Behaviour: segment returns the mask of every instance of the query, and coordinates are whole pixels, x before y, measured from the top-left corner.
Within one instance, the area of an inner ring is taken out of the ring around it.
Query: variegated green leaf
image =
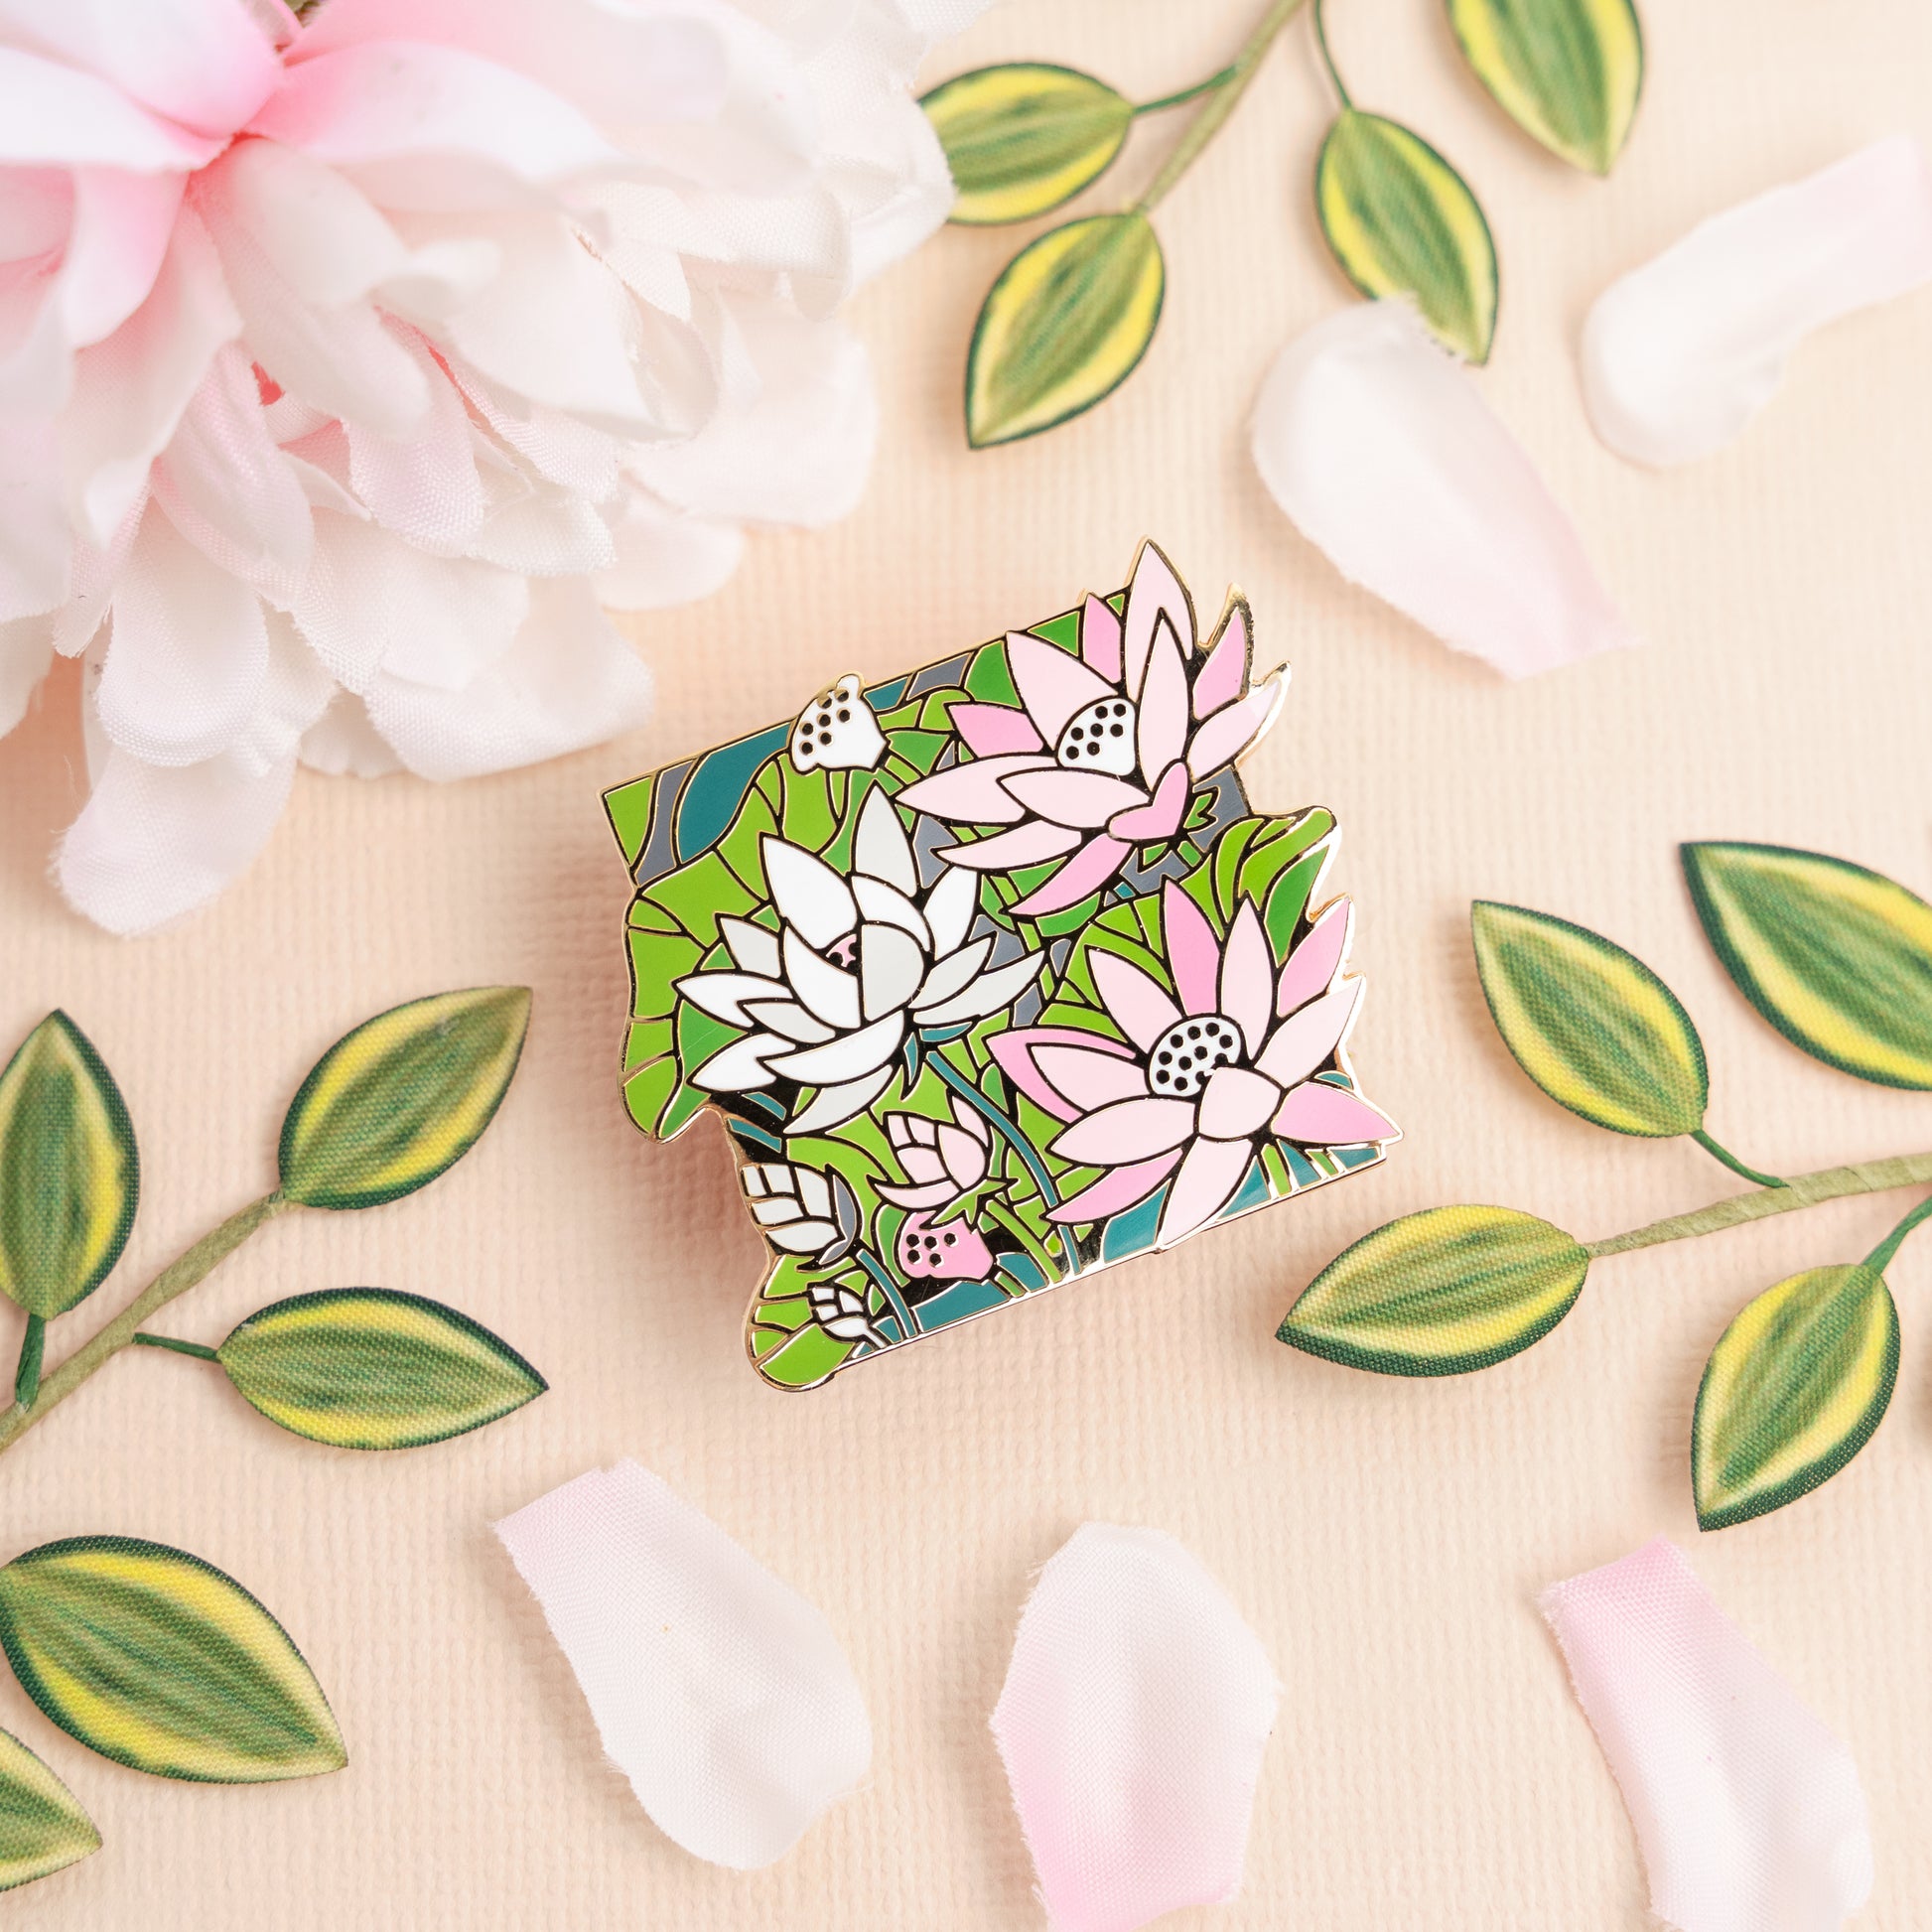
[[[1003,443],[1053,427],[1099,402],[1129,375],[1149,346],[1161,312],[1166,276],[1160,244],[1145,213],[1134,211],[1086,217],[1050,230],[1014,257],[992,287],[980,312],[969,354],[966,384],[967,437],[975,449]]]
[[[943,147],[957,194],[950,219],[961,224],[995,224],[1027,219],[1062,204],[1099,176],[1118,154],[1134,118],[1134,106],[1110,86],[1087,74],[1059,66],[1029,63],[990,67],[956,76],[926,94],[920,102]]]
[[[186,1552],[143,1540],[85,1536],[40,1546],[0,1568],[0,1645],[25,1689],[52,1722],[108,1758],[157,1775],[208,1782],[259,1782],[313,1775],[341,1768],[346,1758],[338,1726],[318,1683],[280,1625],[256,1599],[226,1575]]]
[[[1450,22],[1472,69],[1506,112],[1528,133],[1560,157],[1588,172],[1606,175],[1624,145],[1636,108],[1643,76],[1643,47],[1637,14],[1630,0],[1447,0]]]
[[[378,1016],[340,1039],[309,1073],[285,1117],[279,1150],[282,1192],[304,1205],[340,1209],[365,1208],[403,1196],[440,1175],[472,1147],[493,1117],[517,1064],[528,1021],[529,990],[500,987],[449,993],[409,1003]]]
[[[1479,205],[1462,179],[1439,152],[1401,124],[1351,108],[1343,108],[1322,144],[1315,171],[1315,207],[1330,249],[1348,279],[1369,299],[1408,294],[1438,339],[1473,363],[1486,362],[1493,339],[1498,305],[1498,272],[1493,240]]]
[[[1736,1315],[1711,1354],[1696,1401],[1692,1451],[1695,1499],[1701,1528],[1715,1530],[1775,1510],[1828,1480],[1859,1452],[1882,1419],[1895,1383],[1900,1341],[1896,1308],[1881,1273],[1863,1265],[1816,1268],[1794,1276],[1759,1295]]]
[[[1584,1248],[1561,1229],[1521,1212],[1490,1206],[1451,1206],[1412,1214],[1378,1229],[1337,1256],[1305,1290],[1279,1327],[1279,1340],[1345,1365],[1385,1373],[1418,1376],[1449,1375],[1485,1368],[1533,1344],[1564,1318],[1582,1291],[1589,1260]]]
[[[546,1382],[528,1363],[491,1332],[453,1309],[419,1297],[381,1289],[345,1289],[306,1294],[267,1307],[239,1323],[216,1350],[216,1358],[239,1393],[262,1414],[297,1435],[343,1448],[385,1449],[438,1442],[496,1421],[546,1390]]]
[[[10,1889],[49,1875],[91,1855],[102,1845],[98,1832],[62,1780],[31,1750],[6,1731],[0,1729],[0,1890]]]
[[[1704,929],[1729,975],[1764,1018],[1804,1051],[1858,1077],[1898,1088],[1932,1089],[1932,906],[1883,875],[1825,855],[1748,843],[1704,843],[1682,847],[1683,865]]]
[[[1552,1099],[1596,1124],[1630,1135],[1660,1137],[1694,1134],[1702,1127],[1708,1096],[1708,1075],[1700,1038],[1686,1011],[1660,979],[1630,953],[1584,927],[1523,908],[1479,900],[1472,907],[1472,931],[1479,976],[1496,1026],[1521,1067]]]
[[[94,1289],[117,1262],[133,1225],[138,1195],[138,1160],[132,1124],[117,1086],[92,1046],[65,1013],[56,1011],[31,1033],[0,1075],[0,1290],[32,1314],[50,1318],[71,1308]]]

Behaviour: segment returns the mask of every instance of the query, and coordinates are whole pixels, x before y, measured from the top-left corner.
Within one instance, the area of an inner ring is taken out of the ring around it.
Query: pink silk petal
[[[1273,953],[1253,902],[1245,899],[1239,905],[1229,931],[1220,970],[1219,1011],[1240,1026],[1250,1057],[1261,1051],[1271,1017],[1275,989]]]
[[[1165,1204],[1156,1240],[1164,1248],[1200,1230],[1222,1209],[1237,1191],[1254,1158],[1255,1148],[1248,1140],[1223,1141],[1202,1138],[1188,1148]]]
[[[1280,1138],[1303,1145],[1330,1147],[1372,1144],[1396,1138],[1399,1130],[1377,1110],[1340,1087],[1314,1080],[1292,1091],[1275,1117],[1272,1131]]]
[[[1006,782],[1006,790],[1032,813],[1063,825],[1085,830],[1101,828],[1118,813],[1148,803],[1148,795],[1140,786],[1102,772],[1066,769],[1055,766],[1014,773]]]
[[[1178,638],[1172,624],[1164,621],[1156,629],[1139,704],[1136,748],[1141,771],[1150,788],[1184,754],[1187,744],[1189,703],[1186,671]]]
[[[1150,1159],[1185,1143],[1195,1132],[1196,1108],[1192,1102],[1173,1097],[1132,1097],[1109,1104],[1073,1122],[1048,1147],[1058,1158],[1081,1165],[1118,1167]]]
[[[965,702],[952,705],[948,714],[953,730],[979,759],[1007,753],[1040,754],[1043,748],[1041,739],[1024,711],[987,703]]]
[[[1039,820],[1032,820],[981,841],[941,848],[939,854],[951,864],[977,871],[1009,871],[1045,862],[1079,845],[1079,832]]]
[[[1574,1687],[1628,1808],[1649,1878],[1651,1911],[1679,1932],[1833,1932],[1867,1900],[1872,1880],[1872,1853],[1864,1798],[1852,1752],[1809,1710],[1710,1596],[1677,1547],[1660,1536],[1622,1560],[1560,1583],[1544,1592],[1539,1603],[1563,1651]]]
[[[1035,1057],[1037,1049],[1048,1045],[1132,1059],[1127,1048],[1102,1036],[1077,1029],[1055,1028],[1015,1029],[995,1035],[989,1049],[1007,1077],[1046,1112],[1063,1121],[1072,1121],[1084,1110],[1058,1091],[1044,1074]]]
[[[1090,594],[1083,603],[1080,629],[1081,657],[1088,667],[1111,684],[1120,685],[1123,675],[1122,621],[1104,600]]]
[[[1184,814],[1189,791],[1188,773],[1185,766],[1177,760],[1162,773],[1150,803],[1119,812],[1108,824],[1109,834],[1128,843],[1151,842],[1172,838],[1178,829]]]
[[[1177,1149],[1147,1161],[1114,1169],[1049,1212],[1047,1220],[1068,1225],[1100,1222],[1147,1199],[1181,1160],[1181,1151]]]
[[[1327,989],[1346,954],[1351,916],[1351,901],[1343,897],[1326,907],[1286,961],[1277,984],[1276,1012],[1285,1017]]]
[[[1193,734],[1186,751],[1187,769],[1196,783],[1231,763],[1249,748],[1270,722],[1284,695],[1284,680],[1277,674],[1211,715]]]
[[[1106,834],[1093,834],[1051,879],[1012,908],[1020,916],[1037,916],[1072,905],[1107,883],[1122,867],[1132,847]]]
[[[1149,1049],[1164,1032],[1182,1018],[1181,1010],[1156,981],[1118,954],[1095,947],[1090,956],[1093,980],[1109,1013],[1130,1040],[1144,1050]]]
[[[1357,978],[1333,985],[1326,994],[1306,1006],[1278,1027],[1257,1060],[1261,1070],[1287,1089],[1307,1079],[1329,1058],[1346,1032],[1361,995],[1364,982]]]
[[[1220,628],[1194,678],[1191,697],[1193,716],[1200,721],[1241,697],[1246,686],[1251,656],[1250,611],[1246,603],[1237,599],[1230,605]]]
[[[898,794],[898,800],[907,807],[959,825],[1015,823],[1024,816],[1024,809],[1004,788],[1000,780],[1011,773],[1050,766],[1051,760],[1037,755],[1008,754],[979,759],[944,769],[912,784]]]
[[[1166,952],[1182,1006],[1189,1015],[1209,1014],[1217,1011],[1217,985],[1221,969],[1220,946],[1207,919],[1193,899],[1171,880],[1163,889],[1163,921]]]
[[[1052,746],[1075,713],[1104,698],[1118,698],[1119,692],[1071,653],[1027,632],[1009,632],[1006,645],[1009,668],[1029,714],[1046,745]]]
[[[1119,1057],[1115,1052],[1060,1045],[1040,1045],[1035,1049],[1035,1062],[1045,1079],[1083,1114],[1117,1101],[1149,1094],[1145,1068],[1137,1059]]]
[[[1149,540],[1141,549],[1126,602],[1123,634],[1123,666],[1127,696],[1138,703],[1141,698],[1157,622],[1165,616],[1187,651],[1191,652],[1195,634],[1191,608],[1186,591],[1159,547]]]
[[[1008,1676],[991,1722],[1054,1932],[1130,1932],[1183,1905],[1229,1902],[1239,1891],[1256,1785],[1279,1703],[1279,1686],[1261,1643],[1215,1580],[1187,1550],[1163,1532],[1088,1522],[1045,1565],[1021,1618]]]

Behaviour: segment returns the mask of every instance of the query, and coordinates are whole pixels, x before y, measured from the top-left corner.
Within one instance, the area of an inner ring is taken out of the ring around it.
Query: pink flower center
[[[1156,1041],[1149,1060],[1149,1085],[1155,1094],[1189,1099],[1202,1091],[1211,1073],[1220,1067],[1239,1062],[1243,1056],[1241,1033],[1234,1023],[1219,1013],[1187,1017],[1172,1026]]]
[[[860,935],[855,931],[844,935],[833,942],[825,951],[825,957],[835,966],[847,972],[855,970],[858,962],[860,946]]]
[[[1136,769],[1136,707],[1124,697],[1109,697],[1093,701],[1074,714],[1063,729],[1055,748],[1055,762],[1068,769],[1096,771],[1119,777],[1131,774]]]

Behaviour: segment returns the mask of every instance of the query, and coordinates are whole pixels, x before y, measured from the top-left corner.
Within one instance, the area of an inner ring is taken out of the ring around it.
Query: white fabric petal
[[[0,621],[0,737],[4,737],[22,720],[33,694],[51,664],[54,655],[52,619],[43,616]]]
[[[326,775],[376,778],[398,774],[404,769],[400,759],[378,735],[359,696],[343,689],[301,740],[299,758],[302,764]]]
[[[143,173],[186,172],[206,164],[220,151],[221,142],[197,136],[146,111],[105,80],[58,61],[42,59],[11,46],[0,46],[0,96],[8,105],[0,120],[0,166],[101,166]]]
[[[401,337],[400,345],[418,367],[428,398],[428,408],[403,437],[380,436],[351,420],[345,424],[351,488],[375,520],[422,551],[445,558],[467,555],[483,524],[485,495],[473,454],[472,428],[463,397],[417,339]]]
[[[1129,1932],[1182,1905],[1231,1901],[1239,1892],[1255,1788],[1279,1702],[1279,1686],[1262,1645],[1214,1579],[1186,1549],[1163,1532],[1089,1522],[1045,1566],[1021,1618],[1011,1663],[992,1724],[1051,1924],[1059,1932]]]
[[[0,623],[53,611],[69,596],[69,570],[73,544],[60,489],[58,440],[53,422],[42,420],[0,420],[0,499],[6,510],[0,517]]]
[[[1576,531],[1518,445],[1486,406],[1472,378],[1436,345],[1411,308],[1389,301],[1346,307],[1305,333],[1285,349],[1263,384],[1252,419],[1252,449],[1263,482],[1287,515],[1341,571],[1449,643],[1514,678],[1550,669],[1634,640],[1598,582]]]
[[[1652,1913],[1680,1932],[1834,1932],[1866,1901],[1872,1885],[1872,1852],[1865,1800],[1851,1751],[1805,1706],[1712,1598],[1677,1548],[1661,1536],[1626,1558],[1557,1585],[1544,1593],[1540,1604],[1563,1650],[1575,1689],[1629,1810],[1649,1876]]]
[[[1777,391],[1790,353],[1807,334],[1841,317],[1932,281],[1932,171],[1914,139],[1899,135],[1873,144],[1802,181],[1760,195],[1706,220],[1647,264],[1612,283],[1590,309],[1582,344],[1585,396],[1592,423],[1607,446],[1638,462],[1664,468],[1710,454],[1735,438]]]
[[[781,1857],[820,1813],[859,1783],[871,1765],[871,1728],[862,1693],[831,1627],[819,1610],[760,1565],[706,1516],[637,1463],[625,1461],[576,1478],[493,1526],[569,1661],[591,1709],[604,1753],[621,1767],[653,1823],[692,1855],[735,1869],[760,1868]]]

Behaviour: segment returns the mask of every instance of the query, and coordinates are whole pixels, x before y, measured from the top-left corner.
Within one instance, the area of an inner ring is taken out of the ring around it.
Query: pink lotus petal
[[[942,1206],[952,1197],[954,1190],[948,1181],[943,1180],[904,1185],[881,1181],[876,1184],[876,1190],[882,1198],[907,1209],[926,1209]]]
[[[1150,540],[1141,547],[1125,605],[1123,639],[1124,676],[1127,695],[1138,703],[1141,699],[1157,624],[1165,618],[1187,652],[1191,652],[1195,638],[1194,620],[1188,594],[1160,548]]]
[[[1194,782],[1199,783],[1238,759],[1272,722],[1285,694],[1285,678],[1279,673],[1255,687],[1244,696],[1214,713],[1195,731],[1186,749],[1187,767]]]
[[[1311,1081],[1292,1090],[1273,1120],[1272,1129],[1276,1137],[1303,1145],[1327,1147],[1382,1143],[1399,1137],[1399,1129],[1381,1113],[1346,1090],[1324,1082]]]
[[[1865,1902],[1872,1884],[1872,1852],[1865,1800],[1852,1752],[1805,1705],[1714,1601],[1677,1548],[1660,1536],[1622,1560],[1555,1585],[1539,1600],[1568,1662],[1571,1679],[1630,1814],[1649,1880],[1651,1913],[1680,1932],[1833,1932]]]
[[[1010,1668],[992,1723],[1053,1932],[1130,1932],[1181,1906],[1229,1901],[1239,1892],[1255,1788],[1280,1695],[1267,1655],[1219,1585],[1183,1547],[1163,1533],[1088,1522],[1045,1566],[1021,1618]]]
[[[1281,1084],[1252,1069],[1229,1065],[1212,1070],[1199,1100],[1200,1132],[1205,1138],[1222,1141],[1245,1140],[1259,1135],[1284,1097]]]
[[[1184,816],[1190,789],[1188,775],[1184,765],[1177,760],[1162,773],[1149,803],[1117,814],[1108,824],[1110,835],[1129,843],[1157,842],[1172,838],[1177,832]]]
[[[1012,824],[1024,817],[1024,809],[999,782],[1010,774],[1051,766],[1053,760],[1040,755],[1007,754],[979,759],[952,766],[913,783],[897,794],[898,801],[909,808],[958,825]]]
[[[1291,953],[1277,984],[1276,1012],[1285,1017],[1327,989],[1347,953],[1352,913],[1351,901],[1345,896],[1329,904]]]
[[[1120,686],[1123,677],[1122,621],[1104,600],[1089,594],[1082,607],[1080,629],[1081,657],[1089,668],[1113,685]]]
[[[1105,834],[1094,834],[1052,878],[1015,905],[1012,911],[1021,916],[1035,917],[1073,905],[1103,886],[1117,874],[1131,852],[1131,846]]]
[[[1122,1057],[1111,1048],[1105,1052],[1064,1045],[1037,1045],[1034,1050],[1035,1062],[1043,1077],[1081,1113],[1089,1113],[1115,1101],[1149,1094],[1145,1069],[1138,1059]]]
[[[1047,1220],[1064,1225],[1096,1224],[1145,1201],[1182,1159],[1178,1148],[1150,1160],[1107,1171],[1098,1179],[1048,1212]]]
[[[1212,645],[1193,678],[1190,706],[1197,721],[1205,718],[1241,697],[1246,688],[1252,651],[1250,610],[1244,599],[1232,598]]]
[[[1150,788],[1186,750],[1188,730],[1188,694],[1186,670],[1178,638],[1172,624],[1164,619],[1156,627],[1139,706],[1137,730],[1137,755],[1141,771]]]
[[[1006,644],[1008,664],[1016,686],[1044,743],[1051,747],[1074,714],[1100,699],[1119,697],[1118,691],[1070,653],[1028,632],[1010,632]]]
[[[988,1169],[987,1150],[982,1142],[950,1124],[940,1124],[938,1128],[938,1149],[948,1175],[957,1190],[969,1188],[985,1177]]]
[[[1259,916],[1252,902],[1243,898],[1237,908],[1222,957],[1219,990],[1219,1011],[1240,1026],[1250,1057],[1260,1053],[1272,1014],[1275,988],[1273,955]]]
[[[1217,1011],[1217,983],[1221,968],[1220,945],[1206,917],[1188,894],[1173,881],[1165,883],[1162,897],[1165,950],[1184,1012],[1195,1016]]]
[[[992,1055],[1010,1081],[1045,1111],[1061,1121],[1073,1121],[1084,1110],[1060,1092],[1039,1067],[1035,1056],[1041,1046],[1063,1046],[1132,1060],[1130,1049],[1101,1035],[1077,1029],[1055,1028],[1015,1029],[995,1035],[988,1045]]]
[[[992,1271],[996,1261],[981,1232],[959,1218],[935,1228],[932,1209],[913,1213],[902,1226],[896,1245],[896,1259],[907,1280],[948,1282],[984,1280]]]
[[[1089,954],[1091,972],[1097,989],[1109,1013],[1130,1040],[1144,1051],[1151,1048],[1160,1035],[1183,1017],[1180,1008],[1154,979],[1117,953],[1096,947]]]
[[[1349,1029],[1365,983],[1358,978],[1332,984],[1328,991],[1280,1024],[1257,1058],[1258,1067],[1285,1088],[1300,1084],[1328,1060]]]
[[[1038,820],[1031,820],[986,839],[937,849],[940,857],[952,865],[977,871],[1011,871],[1045,862],[1080,845],[1079,832]]]
[[[1236,1193],[1254,1158],[1254,1146],[1247,1140],[1225,1141],[1205,1138],[1195,1141],[1188,1150],[1167,1197],[1157,1235],[1158,1245],[1164,1248],[1191,1235],[1209,1222]]]
[[[956,1092],[949,1096],[949,1107],[956,1126],[977,1141],[982,1148],[991,1149],[991,1131],[986,1121],[977,1109],[967,1104]],[[933,1130],[933,1138],[936,1145],[936,1123],[927,1123]]]
[[[1084,830],[1098,830],[1120,811],[1148,803],[1148,794],[1138,785],[1098,771],[1080,771],[1054,766],[1015,773],[1005,781],[1005,789],[1031,813],[1058,824]]]
[[[1039,754],[1044,748],[1038,733],[1024,711],[991,703],[963,702],[952,705],[947,716],[954,731],[976,758],[985,759],[1004,753]]]
[[[1117,1101],[1081,1118],[1062,1131],[1050,1145],[1049,1151],[1065,1161],[1086,1165],[1115,1167],[1142,1161],[1183,1144],[1195,1131],[1196,1111],[1193,1102],[1168,1097],[1138,1097]]]

